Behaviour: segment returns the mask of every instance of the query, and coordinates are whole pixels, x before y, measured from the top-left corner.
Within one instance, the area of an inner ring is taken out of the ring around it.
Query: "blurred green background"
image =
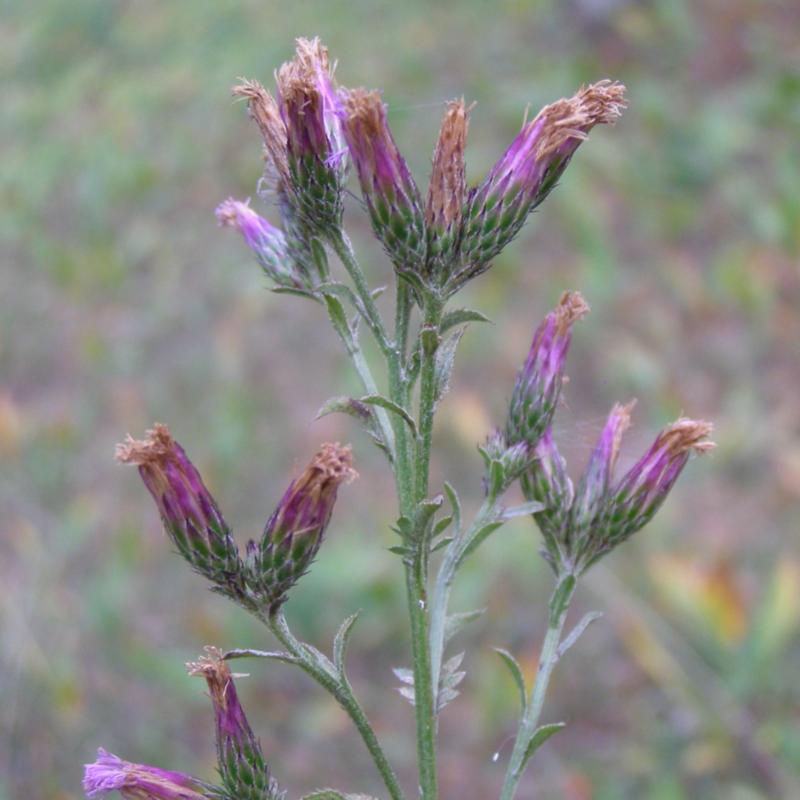
[[[670,0],[261,2],[43,0],[3,3],[0,198],[2,285],[0,327],[0,636],[0,797],[78,799],[82,769],[99,744],[125,757],[214,778],[211,715],[203,684],[186,676],[183,664],[204,646],[268,646],[268,635],[243,613],[214,595],[172,554],[136,473],[112,464],[113,443],[157,420],[167,422],[200,467],[241,541],[258,531],[288,482],[322,440],[352,440],[363,479],[342,491],[328,543],[287,608],[300,634],[326,648],[341,618],[364,608],[351,648],[351,675],[411,794],[415,790],[412,716],[389,669],[408,663],[400,564],[390,553],[393,499],[387,467],[348,419],[312,420],[323,400],[358,388],[321,312],[303,300],[272,295],[239,238],[216,227],[212,209],[226,195],[253,196],[261,165],[257,132],[228,92],[237,75],[271,80],[272,70],[291,55],[294,36],[319,34],[331,49],[342,84],[383,87],[396,137],[423,186],[443,103],[457,94],[475,101],[468,152],[470,177],[477,181],[514,135],[525,113],[604,76],[627,83],[631,107],[616,128],[595,130],[540,213],[463,299],[496,321],[468,331],[437,429],[434,481],[449,477],[471,509],[481,500],[478,443],[500,419],[533,328],[564,288],[580,288],[594,309],[575,337],[557,436],[577,472],[613,401],[640,399],[622,459],[631,464],[660,426],[682,412],[716,421],[718,450],[691,464],[667,506],[650,527],[591,573],[578,592],[574,618],[593,608],[606,612],[558,669],[545,717],[570,724],[537,755],[519,797],[580,799],[800,798],[800,547],[800,367],[800,157],[800,5],[766,0]],[[523,520],[499,532],[458,578],[454,607],[489,609],[456,643],[467,652],[465,690],[440,721],[442,797],[478,800],[496,796],[516,723],[516,691],[490,646],[509,646],[533,672],[550,584],[532,524]],[[305,677],[282,664],[246,663],[240,691],[275,772],[294,797],[321,785],[381,795],[375,773],[342,712]],[[391,282],[391,272],[353,200],[347,222],[375,283]]]

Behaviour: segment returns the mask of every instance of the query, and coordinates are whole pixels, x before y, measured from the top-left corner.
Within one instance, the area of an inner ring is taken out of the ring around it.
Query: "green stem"
[[[289,628],[282,611],[279,610],[274,614],[261,618],[290,654],[296,658],[299,666],[319,684],[333,695],[354,723],[374,761],[392,800],[403,800],[403,795],[395,774],[363,710],[355,697],[349,684],[343,676],[339,676],[334,667],[329,661],[297,639]]]
[[[467,549],[475,534],[495,516],[497,501],[487,497],[477,514],[468,532],[457,531],[455,540],[448,546],[438,572],[431,600],[430,624],[431,677],[434,696],[434,704],[438,702],[438,688],[445,644],[445,632],[450,593],[453,581]]]
[[[357,262],[350,240],[343,231],[339,231],[328,240],[340,259],[354,284],[356,292],[364,308],[366,322],[373,334],[382,352],[389,358],[394,350],[393,344],[390,342],[383,322],[363,273]]]
[[[513,750],[499,800],[512,800],[528,760],[528,747],[538,725],[551,675],[559,659],[558,649],[571,598],[574,591],[574,578],[570,576],[561,576],[551,597],[547,631],[540,654],[535,684],[528,703],[521,718]]]
[[[406,580],[411,631],[420,790],[422,800],[436,800],[438,793],[436,762],[436,717],[431,670],[431,657],[428,629],[427,574],[429,543],[427,531],[416,531],[417,540],[413,559],[406,566]],[[430,449],[435,401],[435,340],[429,339],[427,347],[423,346],[423,358],[419,404],[418,437],[413,467],[414,487],[412,502],[400,513],[413,514],[417,504],[427,498],[430,460]],[[437,338],[441,314],[441,304],[430,302],[426,308],[422,335],[433,333]],[[398,487],[405,491],[411,476],[398,473]]]

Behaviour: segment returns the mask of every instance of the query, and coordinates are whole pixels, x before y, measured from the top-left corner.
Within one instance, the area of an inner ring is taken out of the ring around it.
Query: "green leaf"
[[[445,620],[443,642],[445,645],[468,623],[477,619],[485,613],[486,608],[465,612],[458,612],[448,615]]]
[[[494,648],[495,652],[499,655],[508,668],[517,687],[519,694],[522,712],[525,711],[527,704],[527,690],[522,669],[519,663],[513,655],[508,651],[502,648]]]
[[[457,493],[453,486],[448,482],[444,482],[444,489],[451,507],[456,532],[459,532],[461,528],[461,507],[459,498]]]
[[[489,467],[488,484],[488,493],[490,498],[497,498],[502,494],[506,487],[506,476],[503,463],[497,460],[492,460]]]
[[[518,517],[530,515],[536,513],[545,509],[545,505],[536,501],[532,501],[508,508],[504,508],[501,513],[501,518],[505,521]]]
[[[575,644],[591,623],[599,619],[603,616],[602,612],[588,612],[564,639],[559,646],[557,651],[558,657],[562,656]]]
[[[493,521],[486,524],[475,533],[462,553],[458,561],[459,566],[466,557],[475,551],[486,539],[489,535],[503,525],[502,521]]]
[[[323,295],[331,322],[336,331],[349,348],[352,343],[352,332],[349,326],[344,308],[340,300],[332,294],[325,292]]]
[[[359,610],[344,620],[335,636],[333,644],[333,660],[336,668],[340,675],[344,676],[345,658],[347,645],[354,626],[361,612]]]
[[[527,762],[538,749],[551,737],[566,726],[564,722],[548,724],[538,727],[532,736],[528,744],[525,752],[523,764]]]
[[[356,419],[363,423],[369,422],[373,417],[371,409],[367,405],[356,399],[348,396],[337,396],[329,398],[320,408],[315,418],[317,420],[332,413],[343,413]]]
[[[296,664],[300,663],[298,659],[290,654],[282,651],[265,651],[250,649],[234,649],[225,652],[223,655],[223,660],[230,660],[250,657],[263,658],[275,660],[290,664]]]
[[[456,326],[464,323],[475,322],[491,322],[491,320],[479,311],[465,308],[448,311],[444,314],[441,321],[440,328],[441,334]]]
[[[453,541],[454,537],[450,536],[446,536],[441,539],[433,546],[431,548],[430,552],[433,553],[446,547],[449,543]]]
[[[417,435],[417,431],[416,424],[409,412],[393,401],[382,395],[367,395],[360,398],[361,402],[367,404],[381,407],[399,416],[409,427],[415,438]]]
[[[318,299],[312,292],[292,287],[275,286],[270,289],[274,294],[291,295],[316,300]]]
[[[432,538],[434,539],[442,533],[449,527],[453,520],[453,516],[452,514],[439,519],[434,527],[432,534]]]
[[[455,361],[456,350],[465,330],[461,329],[447,337],[438,348],[435,355],[434,392],[434,406],[438,404],[449,389],[450,379]]]

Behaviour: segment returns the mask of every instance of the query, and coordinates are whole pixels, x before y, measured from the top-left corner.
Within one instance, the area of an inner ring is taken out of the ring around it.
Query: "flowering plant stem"
[[[418,531],[413,555],[404,561],[410,622],[415,696],[419,781],[422,800],[434,800],[438,797],[436,767],[436,724],[429,643],[427,596],[427,573],[429,550],[427,531]],[[427,498],[431,442],[435,401],[435,343],[426,347],[423,340],[419,403],[418,434],[415,442],[410,442],[408,426],[397,414],[392,415],[394,470],[400,515],[410,519],[417,505]],[[408,332],[412,305],[409,289],[402,280],[398,282],[396,300],[395,341],[390,341],[371,292],[348,238],[342,233],[330,237],[330,243],[352,280],[367,323],[386,361],[389,399],[403,410],[408,406],[411,386],[406,373],[406,356]],[[429,332],[436,341],[442,312],[441,302],[434,301],[427,304],[422,335]],[[356,354],[348,349],[357,369]]]
[[[549,602],[548,628],[541,649],[534,686],[521,718],[499,800],[512,800],[528,760],[537,746],[537,729],[550,679],[553,671],[560,657],[561,636],[576,582],[572,575],[560,575]]]
[[[382,778],[392,800],[403,800],[404,797],[393,769],[387,758],[365,713],[361,707],[343,670],[339,670],[333,663],[320,652],[297,639],[291,631],[281,609],[272,614],[259,616],[286,649],[291,661],[296,664],[333,696],[350,717],[362,738]],[[251,652],[247,655],[256,655]]]

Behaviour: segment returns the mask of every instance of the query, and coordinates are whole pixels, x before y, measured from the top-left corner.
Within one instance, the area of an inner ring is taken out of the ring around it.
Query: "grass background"
[[[407,664],[407,641],[399,563],[390,553],[393,500],[387,469],[347,419],[311,420],[325,398],[358,388],[322,315],[298,299],[271,295],[240,241],[215,226],[212,209],[227,195],[251,196],[260,171],[258,135],[228,91],[240,74],[268,81],[298,35],[320,35],[338,60],[341,83],[383,87],[395,136],[423,186],[443,103],[457,94],[475,102],[468,153],[470,177],[477,181],[518,130],[523,114],[604,76],[627,83],[631,107],[616,128],[595,130],[542,210],[463,299],[496,321],[468,331],[437,429],[434,482],[449,477],[471,509],[480,502],[478,443],[501,416],[533,328],[564,288],[580,288],[594,309],[576,334],[557,434],[576,472],[614,400],[640,399],[621,465],[632,462],[661,425],[682,412],[716,421],[715,455],[692,463],[657,521],[592,573],[578,592],[574,617],[594,608],[606,612],[558,669],[545,717],[570,723],[536,757],[519,797],[647,800],[793,798],[800,796],[800,548],[800,406],[798,399],[800,200],[800,8],[787,0],[568,0],[277,2],[11,0],[0,19],[2,113],[0,117],[0,267],[0,797],[78,799],[82,767],[99,744],[127,758],[214,778],[211,714],[204,689],[182,666],[205,646],[265,646],[268,637],[252,620],[214,595],[172,555],[135,473],[112,465],[113,444],[157,420],[167,422],[199,465],[241,541],[259,531],[286,483],[323,439],[352,439],[363,479],[343,490],[327,545],[287,607],[296,629],[325,648],[341,619],[363,607],[349,657],[354,682],[412,797],[415,784],[411,710],[395,691],[390,667]],[[455,608],[488,607],[485,617],[459,637],[468,673],[462,694],[441,721],[442,796],[480,800],[496,795],[516,723],[515,690],[490,646],[508,646],[533,674],[550,580],[537,554],[537,532],[524,520],[506,527],[475,557],[456,583]],[[284,665],[252,663],[240,691],[275,773],[294,797],[321,785],[381,794],[374,772],[342,712],[307,679]],[[346,219],[375,284],[392,281],[390,269],[353,201]]]

